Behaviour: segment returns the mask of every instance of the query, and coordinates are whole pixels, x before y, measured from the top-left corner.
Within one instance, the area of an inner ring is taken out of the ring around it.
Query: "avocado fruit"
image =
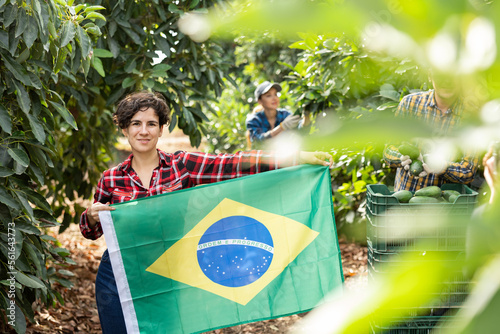
[[[419,189],[415,192],[415,196],[418,197],[420,196],[425,197],[430,197],[437,198],[441,196],[442,192],[440,187],[436,186],[430,186]]]
[[[434,197],[420,196],[413,196],[409,201],[409,203],[438,203],[439,201],[438,199]]]
[[[420,155],[420,150],[415,146],[414,146],[407,143],[400,145],[398,148],[399,152],[403,155],[408,155],[411,160],[417,160]]]
[[[418,160],[415,161],[414,160],[410,166],[410,171],[414,176],[418,176],[423,170],[422,162]]]
[[[395,192],[391,195],[397,198],[400,203],[408,203],[411,198],[413,197],[413,193],[411,191],[407,190],[402,190]]]

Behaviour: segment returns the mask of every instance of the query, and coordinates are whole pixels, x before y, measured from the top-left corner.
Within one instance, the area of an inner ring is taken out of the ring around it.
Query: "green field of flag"
[[[340,252],[335,228],[329,171],[327,167],[302,165],[117,204],[115,211],[102,211],[100,216],[119,292],[128,333],[198,333],[218,328],[305,312],[315,307],[329,291],[342,285],[343,281]]]

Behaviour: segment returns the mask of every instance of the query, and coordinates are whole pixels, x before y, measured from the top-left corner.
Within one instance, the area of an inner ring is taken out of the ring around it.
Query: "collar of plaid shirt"
[[[461,117],[463,109],[463,102],[462,98],[459,97],[446,111],[442,111],[437,105],[435,98],[435,91],[431,89],[429,99],[428,106],[434,108],[437,112],[441,113],[441,117],[451,114],[455,115],[457,117]]]

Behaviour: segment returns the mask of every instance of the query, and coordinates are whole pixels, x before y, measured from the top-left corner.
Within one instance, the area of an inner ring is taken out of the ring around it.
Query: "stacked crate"
[[[391,270],[404,264],[401,258],[407,253],[411,253],[424,260],[440,252],[446,252],[446,259],[461,260],[465,255],[466,231],[468,220],[477,203],[477,193],[465,185],[457,184],[446,184],[441,187],[442,190],[456,190],[461,194],[453,203],[445,202],[420,204],[414,203],[401,203],[385,185],[367,185],[367,207],[368,275],[370,281],[378,276],[391,274]],[[372,333],[406,333],[419,334],[430,333],[440,321],[447,317],[459,308],[467,296],[470,283],[461,272],[455,272],[450,280],[442,283],[442,289],[432,299],[432,303],[421,308],[406,310],[408,315],[397,319],[391,319],[390,325],[381,326],[375,322],[371,322]],[[436,227],[436,219],[452,219],[457,221],[452,224],[441,224]]]

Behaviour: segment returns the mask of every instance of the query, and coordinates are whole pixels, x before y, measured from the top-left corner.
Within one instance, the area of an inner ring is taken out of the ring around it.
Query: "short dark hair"
[[[159,123],[160,127],[170,123],[170,110],[163,95],[156,92],[140,91],[128,95],[118,103],[116,110],[113,115],[114,122],[119,128],[124,129],[129,126],[133,117],[138,112],[150,108],[154,110],[159,119]]]

